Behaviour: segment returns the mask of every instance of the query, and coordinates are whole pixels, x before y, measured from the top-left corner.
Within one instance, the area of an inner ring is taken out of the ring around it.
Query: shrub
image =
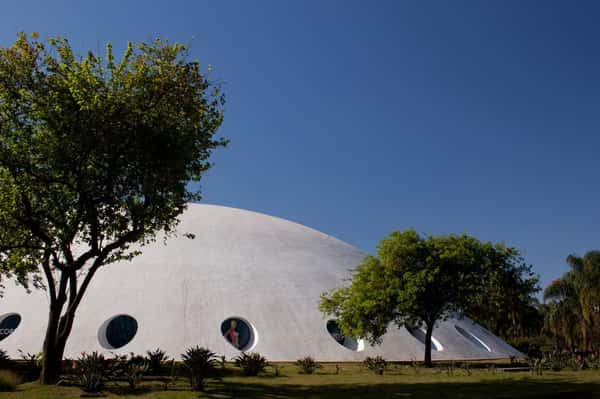
[[[146,364],[147,360],[144,356],[140,355],[136,355],[132,352],[130,352],[129,357],[125,356],[116,356],[116,360],[121,361],[123,365],[128,364],[134,364],[139,365]]]
[[[382,375],[383,375],[385,370],[387,366],[387,363],[384,358],[380,356],[375,356],[377,357],[367,357],[364,361],[365,366],[370,370],[377,374]]]
[[[43,362],[43,355],[41,352],[36,354],[29,353],[29,352],[25,353],[20,349],[18,349],[18,353],[19,352],[21,357],[29,366],[34,367],[41,367]]]
[[[83,391],[91,393],[98,392],[103,388],[105,383],[114,367],[103,355],[93,351],[91,354],[82,353],[77,362],[79,373],[79,382]]]
[[[169,371],[169,376],[163,380],[163,387],[165,391],[168,390],[170,386],[175,385],[177,378],[177,370],[175,360],[173,358],[167,366]]]
[[[0,349],[0,369],[4,368],[8,368],[12,363],[12,362],[6,351],[2,349]]]
[[[128,383],[130,390],[134,391],[142,380],[144,376],[147,372],[149,367],[147,362],[140,363],[136,361],[127,361],[121,366],[120,370],[120,374]]]
[[[18,375],[11,371],[7,370],[0,370],[0,392],[4,392],[15,391],[18,384],[20,384],[20,379]]]
[[[188,349],[185,354],[182,354],[182,358],[184,365],[188,370],[190,375],[190,384],[192,389],[198,391],[203,390],[205,379],[211,377],[216,373],[217,367],[217,359],[216,354],[206,348],[197,346]]]
[[[544,359],[542,358],[530,358],[528,359],[530,371],[532,374],[541,375],[543,374],[544,364]]]
[[[300,367],[300,368],[304,374],[313,374],[317,369],[322,367],[320,364],[315,361],[312,357],[308,356],[303,358],[296,361],[296,365]]]
[[[23,352],[21,349],[18,349],[20,356],[24,361],[23,378],[26,381],[33,381],[38,379],[40,375],[43,358],[41,353],[36,354],[28,353]]]
[[[532,337],[518,337],[508,340],[507,339],[507,343],[526,355],[530,358],[539,358],[543,356],[543,349],[546,343],[545,338],[540,336],[534,336]]]
[[[268,365],[266,358],[262,356],[258,353],[242,353],[241,355],[235,358],[235,365],[241,369],[244,375],[249,376],[255,376],[264,371]]]
[[[153,351],[146,351],[147,356],[146,358],[148,366],[149,371],[155,374],[160,374],[163,370],[163,366],[167,359],[166,352],[158,348]]]

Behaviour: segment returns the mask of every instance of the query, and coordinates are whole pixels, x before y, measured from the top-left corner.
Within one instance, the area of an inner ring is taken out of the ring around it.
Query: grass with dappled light
[[[449,370],[444,368],[425,369],[402,365],[391,365],[383,376],[374,374],[357,364],[342,364],[340,373],[336,374],[335,364],[327,364],[312,375],[302,375],[294,364],[279,365],[281,376],[275,376],[271,370],[266,375],[257,377],[244,377],[236,374],[224,377],[220,380],[210,380],[204,392],[191,392],[186,380],[181,378],[165,392],[162,383],[150,380],[144,381],[136,392],[130,392],[124,383],[109,383],[103,393],[108,398],[178,399],[183,398],[220,398],[281,399],[285,398],[320,399],[339,398],[343,399],[418,398],[428,399],[459,398],[570,398],[586,399],[600,398],[600,370],[550,372],[546,371],[543,375],[534,375],[526,371],[511,372],[483,369],[454,369],[451,375]],[[40,386],[36,382],[19,385],[16,392],[2,393],[0,397],[8,399],[47,399],[80,397],[82,392],[78,387],[62,386]]]

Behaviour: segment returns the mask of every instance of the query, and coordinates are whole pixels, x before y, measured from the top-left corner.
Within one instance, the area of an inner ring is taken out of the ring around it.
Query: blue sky
[[[205,202],[250,209],[290,219],[335,236],[371,253],[381,238],[393,230],[412,227],[427,234],[468,233],[487,240],[503,241],[522,250],[545,284],[565,271],[565,256],[600,247],[600,45],[600,3],[592,1],[569,2],[399,1],[147,1],[59,2],[33,1],[4,3],[0,15],[0,45],[10,45],[18,31],[39,32],[43,37],[63,35],[79,50],[102,50],[108,40],[121,50],[127,41],[151,40],[157,36],[192,44],[192,57],[212,66],[211,76],[222,83],[228,99],[222,135],[231,139],[231,146],[215,155],[216,164],[202,184]]]

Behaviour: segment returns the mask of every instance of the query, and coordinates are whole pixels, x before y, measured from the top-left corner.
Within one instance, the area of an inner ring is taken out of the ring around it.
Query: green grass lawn
[[[280,370],[281,375],[276,377],[272,373],[258,377],[228,376],[220,380],[210,380],[204,393],[190,392],[186,380],[180,379],[169,391],[164,391],[161,382],[145,381],[137,392],[132,393],[123,385],[108,384],[104,394],[110,398],[170,399],[183,398],[265,398],[269,399],[290,398],[315,399],[336,398],[350,399],[411,398],[437,399],[448,398],[576,398],[581,399],[600,398],[600,371],[594,370],[553,372],[547,371],[541,376],[533,375],[528,372],[507,372],[478,369],[472,370],[469,376],[465,370],[455,370],[451,376],[445,369],[415,369],[409,366],[394,365],[383,376],[375,375],[357,365],[343,365],[340,374],[335,374],[335,365],[326,365],[314,375],[301,375],[295,366],[286,363]],[[33,383],[21,384],[16,392],[0,394],[0,398],[13,399],[79,398],[82,392],[79,388],[62,386],[46,387]]]

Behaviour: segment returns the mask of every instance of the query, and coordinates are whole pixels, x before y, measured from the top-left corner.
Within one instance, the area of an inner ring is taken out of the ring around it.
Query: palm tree
[[[589,251],[582,258],[572,254],[566,258],[571,269],[561,277],[550,284],[544,292],[544,299],[549,299],[556,303],[547,316],[555,320],[548,320],[548,325],[556,325],[558,316],[562,318],[564,323],[572,322],[572,316],[576,317],[580,332],[582,350],[590,350],[592,334],[600,302],[600,251]]]

